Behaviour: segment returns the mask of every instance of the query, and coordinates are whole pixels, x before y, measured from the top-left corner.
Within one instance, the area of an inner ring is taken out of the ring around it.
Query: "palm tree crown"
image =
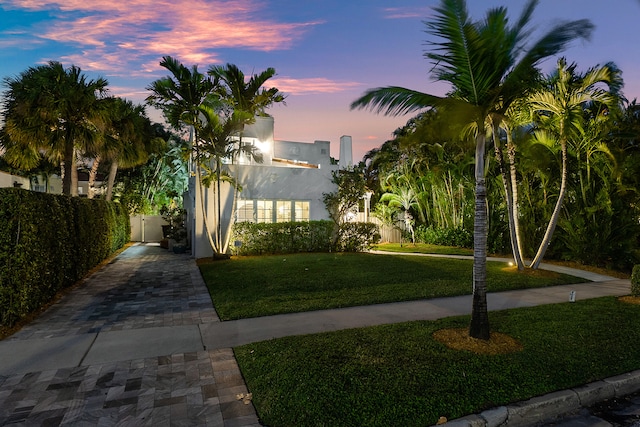
[[[31,67],[15,78],[6,78],[4,82],[8,89],[5,95],[4,114],[6,136],[3,143],[9,155],[7,159],[17,166],[23,168],[35,167],[39,152],[43,149],[48,159],[57,163],[64,162],[63,194],[77,195],[77,171],[75,166],[77,153],[91,150],[100,139],[99,123],[104,112],[103,96],[106,94],[108,82],[103,78],[88,80],[79,67],[73,66],[66,69],[58,62],[52,61],[45,65]]]

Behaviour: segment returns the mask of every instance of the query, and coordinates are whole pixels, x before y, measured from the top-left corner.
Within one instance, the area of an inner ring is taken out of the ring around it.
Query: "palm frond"
[[[367,108],[377,113],[381,113],[388,115],[396,116],[436,106],[444,100],[444,98],[396,86],[375,88],[366,91],[364,95],[352,102],[351,109],[363,109]]]

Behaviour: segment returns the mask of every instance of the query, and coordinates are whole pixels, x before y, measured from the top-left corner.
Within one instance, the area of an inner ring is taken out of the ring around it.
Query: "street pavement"
[[[470,313],[470,296],[374,305],[220,322],[194,260],[188,254],[174,254],[151,244],[138,244],[129,248],[58,301],[36,320],[0,343],[0,425],[173,426],[260,426],[259,420],[233,354],[232,347],[272,338],[416,320],[431,320]],[[494,293],[489,296],[489,310],[524,307],[568,301],[573,292],[576,300],[629,293],[629,281],[544,264],[545,268],[580,276],[591,281],[583,284]],[[610,390],[640,389],[640,371],[611,381],[600,391],[605,398]],[[454,420],[450,425],[488,425],[479,413],[473,420]],[[556,411],[530,412],[526,422],[537,422]],[[526,414],[529,406],[522,404],[517,413]],[[493,417],[508,413],[497,407]],[[542,407],[554,406],[557,400],[549,400]],[[596,424],[566,424],[571,426]]]

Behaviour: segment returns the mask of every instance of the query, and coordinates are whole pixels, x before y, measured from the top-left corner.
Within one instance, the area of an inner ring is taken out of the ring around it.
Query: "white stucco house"
[[[332,172],[352,165],[352,142],[350,136],[342,136],[340,140],[340,156],[338,164],[331,164],[330,141],[316,141],[311,143],[274,140],[274,121],[272,117],[258,117],[255,123],[245,129],[242,140],[244,144],[253,144],[262,154],[263,160],[261,164],[245,157],[226,165],[242,187],[242,191],[237,194],[235,209],[233,209],[233,192],[230,185],[224,184],[221,194],[222,202],[222,236],[227,233],[226,227],[233,217],[236,221],[273,222],[304,221],[330,219],[322,199],[324,193],[335,191],[335,186],[332,182]],[[185,208],[187,212],[187,222],[193,257],[197,258],[208,257],[213,255],[205,230],[199,193],[196,187],[195,174],[191,173],[189,189],[185,198]],[[216,232],[215,185],[208,189],[204,188],[203,197],[212,234]]]

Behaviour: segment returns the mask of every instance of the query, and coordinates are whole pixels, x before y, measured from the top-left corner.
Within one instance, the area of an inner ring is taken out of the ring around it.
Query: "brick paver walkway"
[[[238,394],[248,393],[231,348],[202,351],[171,354],[159,354],[155,357],[51,370],[7,375],[0,375],[0,425],[85,426],[260,426],[251,401],[238,399]],[[137,245],[126,250],[107,266],[89,277],[86,282],[59,301],[38,319],[5,341],[11,342],[113,331],[201,324],[219,321],[197,267],[189,255],[177,255],[153,245]]]

